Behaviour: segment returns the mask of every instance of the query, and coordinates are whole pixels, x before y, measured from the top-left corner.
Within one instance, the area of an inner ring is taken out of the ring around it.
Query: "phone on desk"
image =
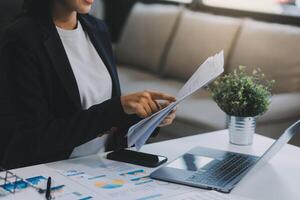
[[[156,155],[139,152],[135,151],[127,150],[119,150],[117,151],[112,152],[108,154],[107,155],[107,159],[112,160],[129,163],[133,164],[147,167],[154,168],[159,166],[167,161],[167,157]]]

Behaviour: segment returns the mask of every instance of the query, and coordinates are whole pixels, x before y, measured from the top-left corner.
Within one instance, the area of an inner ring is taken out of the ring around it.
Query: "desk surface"
[[[255,173],[247,177],[237,185],[237,186],[232,192],[232,194],[236,194],[240,196],[251,198],[257,200],[293,200],[300,199],[300,148],[290,145],[286,145],[268,164]],[[255,135],[253,145],[251,146],[241,146],[231,145],[229,142],[227,129],[226,131],[220,131],[178,139],[147,145],[142,148],[142,151],[150,153],[166,155],[171,161],[180,155],[195,146],[200,146],[243,153],[261,156],[275,140],[259,135]]]
[[[298,200],[300,196],[300,191],[299,187],[300,183],[300,148],[290,145],[286,145],[270,162],[258,171],[247,177],[241,182],[238,185],[232,192],[233,194],[258,200]],[[228,134],[227,129],[223,131],[220,131],[172,140],[146,145],[142,147],[141,151],[156,154],[167,156],[170,161],[196,146],[200,146],[249,154],[261,156],[268,147],[274,142],[274,140],[255,134],[253,146],[237,146],[229,144],[228,139]],[[16,173],[21,175],[29,174],[29,172],[43,171],[44,165],[38,165],[36,166],[13,170]],[[69,162],[67,161],[59,161],[60,165]],[[103,157],[103,155],[98,155],[99,157]],[[150,172],[154,169],[150,169]]]

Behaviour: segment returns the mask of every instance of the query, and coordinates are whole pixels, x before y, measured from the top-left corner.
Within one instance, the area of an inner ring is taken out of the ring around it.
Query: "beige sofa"
[[[120,39],[115,49],[122,90],[127,93],[149,89],[164,91],[175,95],[189,77],[206,58],[223,49],[225,53],[225,72],[231,72],[240,65],[246,65],[250,70],[257,67],[261,68],[268,78],[276,80],[272,102],[269,111],[259,118],[257,132],[267,136],[276,137],[290,124],[300,118],[300,28],[284,25],[261,22],[248,19],[233,18],[191,11],[179,6],[163,5],[148,5],[137,3],[134,7],[128,19]],[[226,116],[211,99],[206,91],[202,90],[182,104],[179,108],[176,121],[172,126],[163,129],[159,139],[169,139],[215,130],[226,128]],[[293,142],[300,145],[300,138],[296,138]]]

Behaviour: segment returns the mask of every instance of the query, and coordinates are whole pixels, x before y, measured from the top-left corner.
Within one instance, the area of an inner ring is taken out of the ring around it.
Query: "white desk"
[[[300,148],[290,145],[286,145],[269,163],[256,173],[251,176],[246,177],[232,192],[232,194],[236,194],[240,196],[251,198],[257,200],[300,200]],[[147,145],[142,148],[143,152],[165,155],[171,160],[175,159],[179,155],[195,146],[200,146],[213,148],[223,150],[245,153],[259,156],[263,154],[268,147],[274,142],[274,140],[260,135],[255,136],[253,145],[244,147],[229,144],[227,131],[220,131],[178,139]]]
[[[290,145],[286,145],[268,164],[255,173],[250,176],[248,176],[231,192],[233,194],[258,200],[300,200],[300,148]],[[255,136],[253,146],[243,147],[230,145],[228,141],[228,134],[226,130],[220,131],[172,140],[146,145],[141,150],[145,152],[167,156],[170,161],[196,146],[201,146],[219,149],[251,154],[260,156],[273,142],[274,140],[258,135]],[[37,165],[39,166],[30,167],[14,170],[17,174],[23,175],[29,172],[43,171],[44,165]],[[103,157],[103,154],[98,156]]]

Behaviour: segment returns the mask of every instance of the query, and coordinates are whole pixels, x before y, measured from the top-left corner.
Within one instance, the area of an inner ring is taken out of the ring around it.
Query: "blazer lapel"
[[[63,86],[71,99],[75,105],[79,108],[81,108],[81,104],[79,91],[76,80],[66,53],[64,49],[63,45],[53,23],[53,27],[51,27],[50,32],[46,40],[44,41],[44,45],[47,51],[53,66],[55,69],[61,81]]]
[[[41,21],[42,28],[44,31],[44,38],[45,36],[44,44],[52,64],[56,71],[61,81],[63,86],[74,104],[79,108],[81,108],[81,104],[79,91],[76,80],[66,53],[58,33],[51,19],[45,22]],[[87,19],[83,16],[79,14],[78,18],[82,24],[83,27],[88,34],[97,52],[101,58],[105,65],[110,75],[112,80],[113,86],[112,97],[120,95],[120,90],[117,72],[114,65],[112,58],[110,58],[107,51],[104,46],[104,41],[101,40],[106,37],[98,34],[104,34],[99,31],[97,31],[96,27]]]
[[[112,95],[113,97],[121,94],[120,93],[117,71],[115,69],[115,67],[113,62],[111,57],[110,59],[107,53],[108,53],[104,46],[104,42],[101,40],[103,39],[100,34],[96,36],[97,30],[94,25],[89,22],[84,16],[80,15],[79,14],[79,19],[82,24],[83,27],[88,34],[90,38],[90,39],[94,46],[97,52],[101,58],[110,74],[113,84],[113,88]]]

